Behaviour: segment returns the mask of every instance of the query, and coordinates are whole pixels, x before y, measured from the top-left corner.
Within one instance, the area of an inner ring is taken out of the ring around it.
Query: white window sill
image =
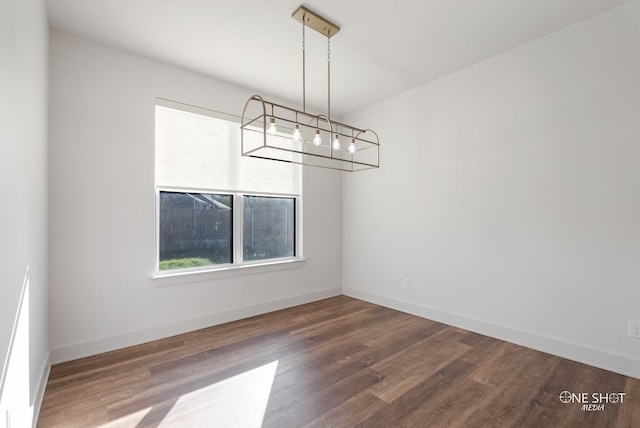
[[[305,267],[306,259],[288,259],[261,263],[253,263],[236,266],[231,265],[205,270],[177,271],[166,273],[158,272],[151,276],[155,286],[161,287],[204,282],[225,278],[244,276]]]

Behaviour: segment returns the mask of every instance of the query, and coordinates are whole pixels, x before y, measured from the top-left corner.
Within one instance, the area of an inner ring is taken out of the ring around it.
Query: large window
[[[156,156],[157,226],[157,271],[164,272],[187,270],[206,270],[232,266],[292,259],[300,256],[298,205],[300,200],[300,165],[241,157],[239,145],[239,125],[234,117],[202,109],[158,99],[156,107]]]

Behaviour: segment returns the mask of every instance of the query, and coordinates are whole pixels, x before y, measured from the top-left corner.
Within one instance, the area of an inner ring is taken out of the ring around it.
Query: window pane
[[[244,196],[243,223],[243,237],[244,259],[250,261],[295,256],[295,198],[264,197],[254,196]]]
[[[231,195],[173,192],[161,191],[159,207],[159,270],[177,269],[228,263],[232,263],[232,208],[233,200]]]

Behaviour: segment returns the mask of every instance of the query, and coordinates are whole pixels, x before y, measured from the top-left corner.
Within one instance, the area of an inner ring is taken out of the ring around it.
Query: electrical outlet
[[[629,320],[629,336],[631,337],[640,339],[640,321],[634,320]]]
[[[238,283],[237,288],[237,294],[240,296],[244,296],[246,293],[246,287],[244,283]]]
[[[403,290],[409,292],[411,288],[411,282],[409,278],[404,278],[403,281]]]

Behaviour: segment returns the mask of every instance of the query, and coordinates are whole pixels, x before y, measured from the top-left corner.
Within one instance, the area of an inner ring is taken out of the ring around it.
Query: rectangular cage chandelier
[[[379,167],[379,138],[374,130],[354,127],[331,119],[331,91],[330,82],[331,72],[330,49],[330,39],[340,30],[338,26],[301,5],[291,16],[302,24],[302,110],[271,102],[258,95],[251,96],[244,105],[241,121],[241,155],[251,157],[351,172],[359,171]],[[327,65],[327,115],[306,112],[305,34],[307,26],[327,37],[328,56]]]

